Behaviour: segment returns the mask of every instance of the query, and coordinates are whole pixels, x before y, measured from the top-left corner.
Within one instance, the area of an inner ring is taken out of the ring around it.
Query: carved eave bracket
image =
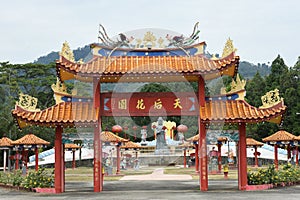
[[[37,106],[38,99],[29,95],[21,93],[19,95],[19,101],[16,102],[16,106],[18,106],[25,110],[30,111],[37,112],[35,111],[40,111],[40,109],[36,108]]]
[[[223,50],[222,58],[226,57],[232,53],[237,51],[238,50],[234,47],[233,42],[230,38],[227,40],[227,41]]]
[[[283,98],[280,98],[279,94],[279,90],[277,88],[268,92],[263,96],[261,97],[262,103],[263,105],[258,108],[268,108],[273,106],[281,102],[283,102]]]

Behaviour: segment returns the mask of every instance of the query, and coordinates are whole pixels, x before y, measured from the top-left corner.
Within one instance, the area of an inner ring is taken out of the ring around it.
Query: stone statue
[[[178,132],[178,139],[180,142],[180,144],[183,144],[184,142],[184,136],[183,132]]]
[[[165,131],[166,127],[163,124],[164,121],[163,121],[162,117],[159,117],[157,121],[157,125],[154,127],[156,134],[156,149],[155,154],[168,154],[169,152],[169,150],[167,146],[165,135]]]
[[[142,129],[141,131],[141,135],[142,143],[145,143],[146,142],[147,134],[147,130],[146,129]]]

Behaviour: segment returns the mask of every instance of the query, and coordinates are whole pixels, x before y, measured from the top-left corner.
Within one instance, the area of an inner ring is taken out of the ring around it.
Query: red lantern
[[[181,125],[183,124],[179,125],[177,128],[177,131],[180,132],[184,133],[188,131],[188,127],[185,125]]]
[[[120,125],[114,125],[112,128],[112,132],[116,133],[118,136],[118,133],[122,132],[123,129],[122,128]]]

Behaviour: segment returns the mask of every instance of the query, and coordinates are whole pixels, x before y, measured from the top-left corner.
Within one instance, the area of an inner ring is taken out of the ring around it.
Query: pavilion
[[[38,137],[31,133],[28,134],[17,140],[11,142],[18,155],[18,151],[21,151],[22,153],[22,160],[25,161],[25,164],[27,168],[27,164],[28,150],[34,150],[35,154],[35,170],[38,171],[38,166],[39,168],[38,161],[39,160],[38,155],[39,151],[38,153],[39,148],[47,148],[45,147],[51,143]],[[16,160],[16,169],[18,169],[18,157]]]
[[[87,62],[75,61],[73,54],[67,43],[64,43],[59,59],[56,63],[57,76],[60,82],[52,87],[55,91],[56,104],[44,110],[28,109],[27,104],[20,99],[12,113],[20,129],[29,126],[45,126],[55,128],[55,189],[57,193],[64,192],[64,169],[62,139],[62,133],[65,127],[94,127],[94,191],[99,192],[103,191],[102,162],[102,144],[100,136],[102,128],[102,116],[197,116],[199,137],[198,141],[199,159],[200,191],[208,191],[208,168],[207,164],[206,131],[211,123],[237,124],[239,133],[238,160],[238,187],[241,191],[246,189],[247,181],[246,134],[246,124],[266,121],[280,123],[286,108],[277,91],[271,91],[264,97],[263,106],[259,108],[251,106],[244,100],[245,92],[245,81],[239,79],[237,74],[240,57],[235,54],[236,50],[229,38],[226,44],[222,56],[218,57],[214,55],[210,58],[205,52],[206,42],[197,43],[196,38],[199,31],[186,38],[175,37],[166,39],[155,35],[151,29],[141,39],[136,37],[133,41],[128,39],[133,37],[122,37],[120,41],[108,38],[106,34],[101,34],[99,37],[103,43],[91,45],[93,58]],[[177,92],[135,93],[101,92],[101,84],[106,83],[133,83],[136,82],[195,82],[198,86],[198,92],[181,93]],[[205,82],[222,76],[236,77],[231,86],[231,91],[212,97],[205,97]],[[93,83],[93,98],[79,98],[75,95],[68,94],[63,82],[74,79],[80,81]]]
[[[12,140],[5,136],[1,138],[0,141],[0,150],[3,150],[3,170],[5,173],[6,169],[7,165],[6,166],[7,162],[7,151],[9,151],[12,147]],[[10,172],[10,169],[9,170]]]

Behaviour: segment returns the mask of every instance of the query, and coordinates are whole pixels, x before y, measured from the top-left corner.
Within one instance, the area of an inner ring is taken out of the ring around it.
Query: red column
[[[207,191],[208,189],[208,177],[207,158],[207,152],[206,137],[206,133],[205,124],[203,123],[201,123],[201,117],[200,115],[198,119],[199,133],[198,147],[200,158],[200,174],[199,172],[200,178],[200,190],[203,191]],[[205,106],[205,83],[203,78],[201,77],[203,76],[199,76],[198,83],[198,93],[199,109]]]
[[[255,158],[255,167],[258,167],[258,163],[257,150],[257,146],[254,146],[254,148],[255,152],[254,150]]]
[[[198,144],[199,143],[195,144],[195,169],[196,173],[199,173],[199,153],[198,148]]]
[[[240,125],[239,123],[239,139],[238,158],[238,164],[239,190],[245,190],[247,185],[247,160],[246,141],[246,127],[245,123],[241,123]]]
[[[206,135],[205,124],[200,123],[200,135],[198,143],[199,144],[198,149],[199,147],[199,154],[200,168],[199,172],[200,176],[200,190],[203,191],[207,191],[208,189],[208,177],[207,158],[207,150],[206,139]]]
[[[102,167],[102,144],[100,135],[101,133],[101,119],[99,111],[97,116],[98,120],[97,124],[94,128],[94,168],[93,172],[94,176],[94,192],[101,192],[103,188],[103,184]],[[100,87],[100,83],[98,79],[94,78],[93,82],[94,98],[94,104],[95,112],[97,111],[95,110],[100,110],[100,92],[101,94]]]
[[[76,150],[72,150],[72,158],[73,156],[72,165],[72,169],[75,169],[76,167],[75,158],[75,154]]]
[[[184,168],[186,168],[186,148],[184,148],[184,161],[183,159]]]
[[[19,154],[17,149],[16,153],[15,166],[15,170],[18,170],[19,168]]]
[[[274,146],[274,161],[275,169],[278,170],[278,148],[276,143]]]
[[[39,166],[38,165],[38,147],[36,147],[35,150],[35,171],[38,171]]]
[[[56,193],[60,193],[64,192],[64,153],[62,141],[62,128],[61,126],[57,126],[56,128],[55,139],[55,179],[55,189]]]
[[[101,192],[101,181],[102,175],[101,177],[102,171],[101,162],[100,145],[100,131],[98,125],[94,130],[94,192]]]
[[[221,173],[222,167],[222,163],[221,148],[222,144],[220,143],[219,142],[217,146],[218,148],[218,173]]]
[[[117,168],[116,173],[117,175],[120,174],[120,161],[121,163],[120,154],[120,148],[121,144],[119,144],[116,146],[117,154]]]

